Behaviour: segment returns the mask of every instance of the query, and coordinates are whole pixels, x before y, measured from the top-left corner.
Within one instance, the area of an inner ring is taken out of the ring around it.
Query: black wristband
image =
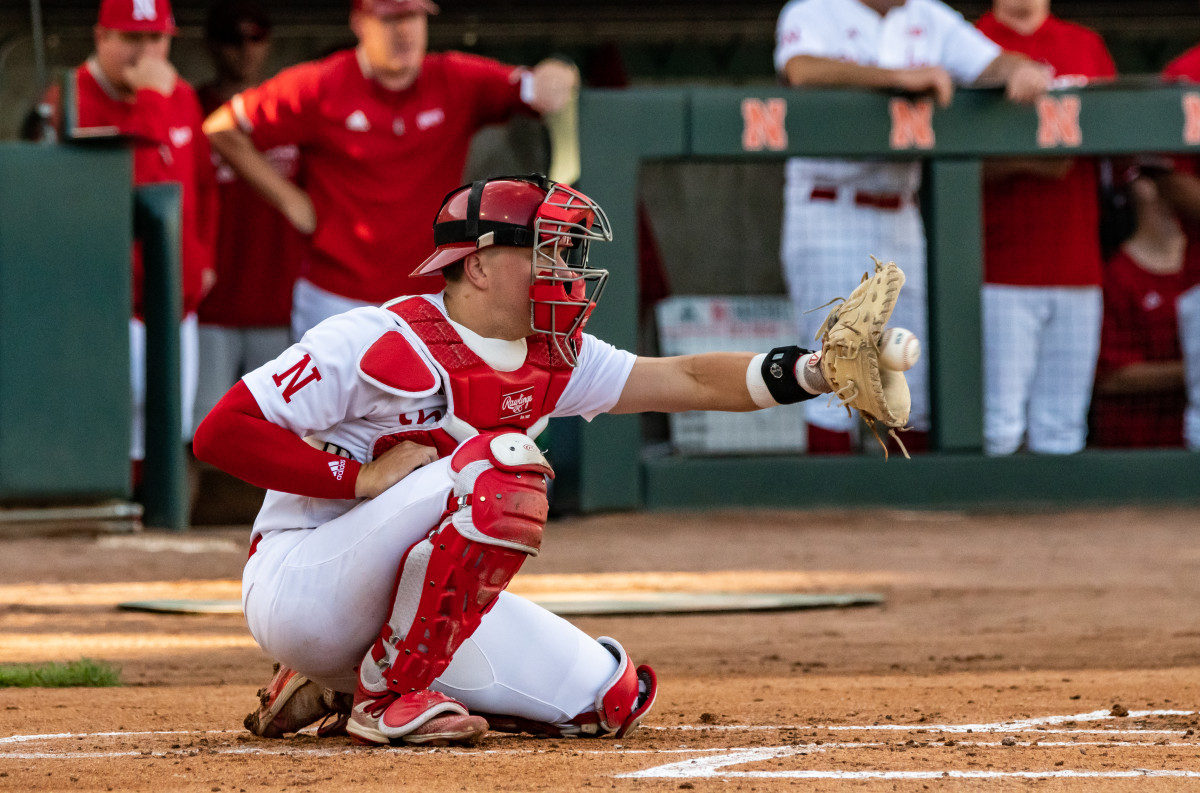
[[[810,399],[815,396],[804,389],[799,383],[796,376],[796,364],[803,356],[812,355],[812,351],[793,346],[773,348],[766,356],[761,367],[763,379],[772,398],[780,404],[791,404]]]

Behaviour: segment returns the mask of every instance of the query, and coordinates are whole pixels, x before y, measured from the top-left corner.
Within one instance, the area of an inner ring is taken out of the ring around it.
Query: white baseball
[[[879,361],[881,366],[890,370],[905,371],[911,368],[919,359],[921,352],[920,340],[910,330],[893,327],[885,329],[880,339],[879,346]]]

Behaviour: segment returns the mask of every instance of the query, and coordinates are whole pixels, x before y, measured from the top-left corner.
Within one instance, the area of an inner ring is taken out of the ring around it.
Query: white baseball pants
[[[291,318],[292,342],[300,340],[307,331],[326,319],[353,309],[375,304],[344,297],[320,288],[303,278],[297,278],[293,288],[293,300]]]
[[[132,414],[130,460],[142,460],[145,456],[146,345],[146,329],[142,319],[130,318],[130,346]],[[198,375],[198,361],[197,318],[194,313],[184,316],[180,326],[180,361],[182,424],[182,441],[190,442],[193,432],[192,422]]]
[[[864,272],[874,272],[869,255],[898,263],[907,278],[889,325],[907,328],[920,339],[927,338],[926,245],[919,209],[911,202],[894,211],[855,205],[853,189],[840,189],[835,200],[813,200],[804,196],[812,187],[788,187],[780,248],[786,282],[800,332],[799,345],[810,348],[830,308],[818,308],[837,296],[846,297],[858,285]],[[833,399],[820,397],[803,403],[807,422],[830,431],[852,431],[858,421]],[[912,397],[910,424],[916,430],[929,431],[928,361],[924,356],[906,374]]]
[[[1033,287],[985,284],[982,290],[982,307],[984,370],[984,445],[987,454],[1004,455],[1016,452],[1024,440],[1029,451],[1044,454],[1068,454],[1080,451],[1086,443],[1088,414],[1099,350],[1103,303],[1101,287]]]
[[[400,560],[408,548],[425,537],[439,520],[451,488],[448,457],[419,469],[376,499],[363,501],[349,511],[317,528],[267,532],[243,571],[243,607],[251,633],[269,656],[330,688],[351,693],[356,685],[356,670],[388,615]],[[502,592],[492,610],[485,615],[478,630],[458,649],[445,673],[432,686],[479,712],[512,715],[543,722],[564,722],[595,707],[596,695],[617,669],[617,661],[600,644],[561,618],[521,597]]]
[[[1178,330],[1183,358],[1188,399],[1184,417],[1184,438],[1187,448],[1191,450],[1200,450],[1200,286],[1196,286],[1181,294],[1177,300],[1177,314]]]

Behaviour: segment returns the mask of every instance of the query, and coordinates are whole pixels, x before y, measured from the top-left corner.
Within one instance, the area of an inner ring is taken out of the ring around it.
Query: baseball
[[[885,329],[880,339],[879,348],[879,361],[881,366],[890,370],[905,371],[911,368],[919,359],[921,352],[920,340],[910,331],[906,329],[893,327]]]

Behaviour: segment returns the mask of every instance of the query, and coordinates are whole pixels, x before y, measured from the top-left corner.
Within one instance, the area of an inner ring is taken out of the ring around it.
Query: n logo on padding
[[[277,387],[283,386],[283,396],[285,403],[290,403],[292,396],[302,388],[311,382],[321,380],[321,376],[315,365],[307,375],[303,374],[311,361],[311,355],[305,354],[297,363],[282,373],[272,375],[272,379]],[[283,385],[284,380],[288,380],[287,385]]]
[[[773,151],[781,151],[787,149],[788,139],[785,123],[787,107],[786,101],[780,97],[763,100],[748,98],[743,100],[741,107],[743,122],[742,146],[745,151],[759,151],[765,149]]]

